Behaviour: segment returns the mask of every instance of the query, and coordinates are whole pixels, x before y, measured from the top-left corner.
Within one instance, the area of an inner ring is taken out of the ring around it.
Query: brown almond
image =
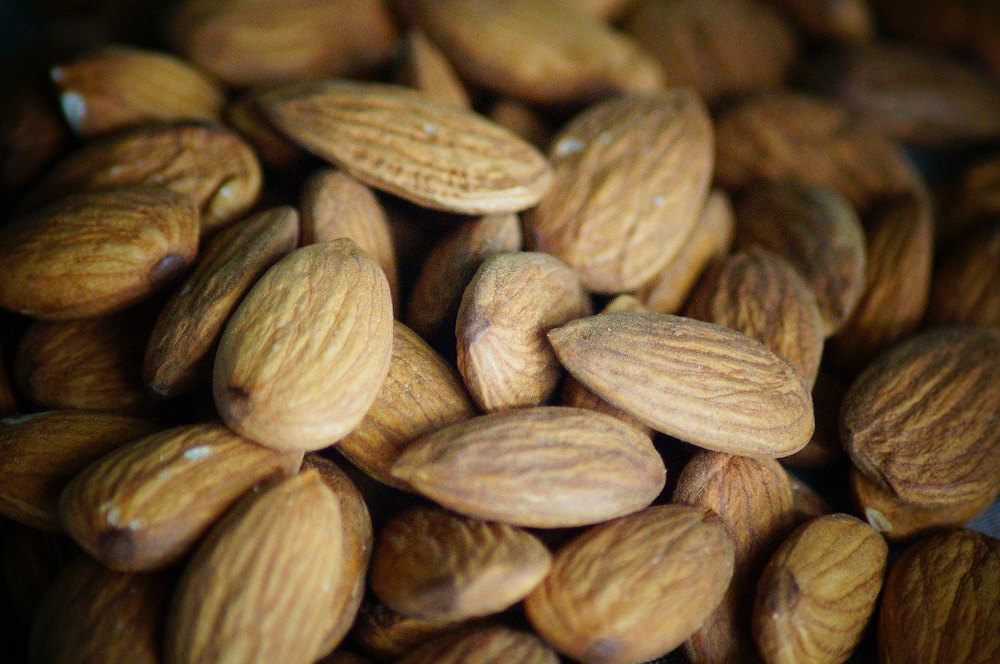
[[[98,51],[53,68],[50,76],[58,89],[64,116],[75,133],[85,137],[149,121],[183,119],[220,120],[225,95],[215,82],[183,60],[165,53],[120,46],[108,46]]]
[[[821,41],[846,42],[850,43],[867,41],[875,37],[876,25],[874,10],[866,0],[781,0],[778,4],[784,7],[800,29],[810,37]]]
[[[68,533],[91,555],[113,570],[145,570],[166,566],[183,556],[201,535],[243,494],[258,482],[277,475],[296,472],[302,456],[295,452],[277,453],[238,436],[219,424],[210,423],[177,427],[130,443],[103,457],[75,477],[62,493],[59,505],[60,520]]]
[[[556,552],[551,575],[526,599],[525,608],[530,622],[539,634],[556,649],[586,664],[624,664],[654,659],[674,649],[690,636],[718,604],[730,580],[733,568],[733,544],[721,519],[707,508],[663,504],[589,529]]]
[[[189,197],[199,208],[202,233],[209,233],[239,217],[256,201],[262,185],[261,168],[252,148],[238,136],[225,128],[205,123],[181,122],[177,123],[145,125],[94,140],[56,164],[26,196],[21,207],[35,207],[73,193],[107,190],[128,186],[148,186],[163,187]]]
[[[863,632],[874,611],[886,568],[888,548],[884,540],[865,523],[847,514],[833,514],[817,518],[798,528],[780,547],[768,563],[760,579],[753,611],[754,641],[767,664],[808,664],[846,661],[859,643]]]
[[[260,104],[276,126],[299,145],[338,166],[362,182],[425,207],[467,214],[477,214],[518,211],[536,204],[551,184],[551,170],[546,160],[534,148],[501,127],[469,111],[431,101],[418,92],[397,86],[334,80],[313,83],[291,84],[263,94]]]
[[[252,145],[262,161],[276,171],[291,170],[298,166],[305,156],[304,152],[277,130],[257,105],[261,89],[252,88],[229,102],[224,113],[226,123],[245,138]]]
[[[3,527],[3,545],[0,549],[0,581],[4,583],[6,603],[11,612],[7,614],[23,625],[32,625],[46,593],[60,573],[80,554],[79,548],[64,534],[43,531],[9,520]]]
[[[52,94],[48,81],[14,75],[14,79],[20,83],[11,86],[10,77],[6,77],[5,102],[0,109],[0,200],[6,204],[13,203],[24,189],[33,182],[44,169],[67,150],[71,143],[72,135]],[[13,73],[16,67],[9,64],[8,72]]]
[[[575,377],[602,398],[658,430],[707,449],[749,456],[784,456],[796,452],[807,444],[814,427],[811,399],[793,367],[754,340],[738,332],[707,323],[670,315],[623,312],[579,319],[549,333],[549,338],[562,364]]]
[[[298,215],[294,208],[283,206],[261,212],[221,230],[202,248],[195,268],[161,310],[146,347],[143,364],[143,380],[147,387],[161,397],[171,397],[210,382],[215,351],[227,320],[257,279],[274,263],[297,247],[299,235]]]
[[[454,68],[441,51],[419,29],[411,28],[404,37],[402,44],[402,54],[396,77],[398,82],[418,90],[436,101],[462,108],[472,108],[468,93]]]
[[[949,505],[971,501],[1000,487],[1000,431],[994,421],[1000,405],[1000,329],[981,327],[934,328],[895,346],[870,366],[853,384],[844,399],[841,417],[842,442],[853,463],[868,478],[903,501],[924,506]]]
[[[358,425],[374,401],[388,370],[392,348],[392,306],[388,283],[382,269],[350,239],[341,239],[297,249],[278,262],[255,284],[227,323],[216,356],[213,383],[214,400],[223,420],[237,432],[279,450],[316,450],[337,442]]]
[[[342,563],[344,523],[337,499],[315,470],[307,469],[296,475],[277,481],[260,492],[248,495],[220,521],[200,544],[181,577],[168,614],[164,662],[168,664],[216,662],[221,652],[234,661],[311,662],[324,654],[321,650],[330,620],[329,608]]]
[[[59,320],[97,316],[121,309],[137,302],[176,278],[195,257],[199,233],[198,211],[188,198],[164,189],[124,188],[112,191],[75,194],[15,219],[0,229],[0,262],[4,267],[0,277],[0,306],[40,319]]]
[[[403,615],[374,600],[367,600],[362,606],[351,632],[352,641],[364,652],[379,661],[393,661],[410,652],[420,645],[447,633],[454,631],[466,621],[441,621],[420,619]]]
[[[1000,212],[1000,154],[992,154],[974,162],[965,169],[951,186],[942,204],[943,209],[939,219],[934,219],[937,225],[935,229],[936,239],[941,242],[960,238],[976,224],[996,217]]]
[[[990,664],[1000,658],[1000,605],[996,600],[1000,592],[1000,541],[982,534],[967,530],[951,530],[924,539],[908,549],[892,566],[884,586],[878,621],[878,644],[880,661],[888,663],[927,664],[942,662],[962,662],[968,664]]]
[[[708,191],[713,163],[713,141],[711,121],[703,104],[691,89],[677,88],[658,93],[617,97],[591,106],[568,123],[554,139],[548,152],[555,171],[552,187],[538,205],[525,215],[527,245],[560,258],[576,271],[583,285],[593,292],[614,293],[635,289],[648,281],[676,255],[696,223]]]
[[[665,468],[649,438],[614,418],[592,411],[561,407],[540,407],[514,410],[480,416],[450,426],[411,443],[392,468],[393,474],[441,505],[468,516],[517,525],[551,528],[596,523],[639,510],[651,503],[665,484]]]
[[[1000,290],[994,286],[1000,282],[1000,224],[987,222],[970,231],[967,237],[961,239],[941,257],[934,269],[927,319],[933,323],[967,323],[1000,327]]]
[[[793,522],[796,527],[818,517],[833,513],[833,509],[829,505],[819,494],[806,483],[789,473],[788,475],[793,497]]]
[[[45,412],[0,420],[0,512],[5,517],[38,529],[56,531],[62,530],[58,515],[59,495],[72,478],[100,457],[126,442],[152,434],[157,428],[147,421],[117,414],[68,410]]]
[[[373,404],[357,427],[337,444],[337,450],[369,475],[382,483],[402,489],[408,489],[408,485],[393,476],[391,470],[393,464],[413,440],[449,425],[473,417],[477,412],[453,367],[416,334],[401,323],[393,322],[393,348],[388,373]]]
[[[562,374],[561,367],[545,336],[550,329],[592,312],[590,300],[573,271],[553,256],[535,251],[493,255],[484,261],[466,288],[458,311],[455,332],[457,340],[457,365],[470,394],[481,410],[490,411],[541,405],[552,395]]]
[[[529,632],[494,626],[469,630],[446,635],[422,645],[399,660],[399,664],[556,664],[560,661],[558,655],[544,644],[537,636]]]

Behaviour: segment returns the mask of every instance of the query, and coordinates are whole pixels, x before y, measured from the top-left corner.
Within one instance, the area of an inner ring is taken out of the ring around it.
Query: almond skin
[[[480,521],[452,514],[437,508],[414,508],[399,515],[382,528],[373,556],[371,578],[373,591],[383,603],[404,614],[431,620],[458,620],[498,613],[524,598],[547,574],[551,565],[551,556],[540,540],[526,532],[508,525]]]
[[[811,399],[793,367],[757,342],[738,332],[687,318],[651,313],[622,312],[579,319],[549,333],[549,338],[562,364],[576,378],[602,398],[659,431],[708,449],[747,456],[787,456],[806,446],[814,427]]]
[[[535,205],[551,184],[551,170],[545,158],[524,141],[499,126],[471,112],[431,101],[419,93],[399,86],[345,81],[327,81],[288,85],[262,95],[260,104],[277,127],[301,146],[340,167],[364,183],[426,207],[467,214],[479,214],[516,211]]]
[[[703,104],[689,88],[675,88],[661,93],[618,97],[591,106],[568,123],[553,140],[549,154],[555,173],[552,187],[542,201],[525,215],[527,245],[558,257],[574,269],[585,287],[594,292],[616,293],[635,289],[648,281],[674,257],[694,227],[708,191],[713,163],[713,135],[711,121]]]
[[[597,523],[638,510],[650,504],[665,484],[665,468],[648,437],[614,418],[592,411],[561,407],[542,407],[514,410],[477,417],[445,428],[413,442],[393,465],[393,474],[441,505],[468,516],[517,525],[551,528]]]
[[[221,418],[234,430],[275,449],[309,451],[334,444],[358,425],[373,402],[388,371],[392,348],[392,305],[388,283],[382,269],[349,238],[299,248],[274,265],[252,288],[228,322],[221,339],[215,361],[213,391]]]
[[[589,529],[556,552],[551,574],[526,600],[525,607],[529,620],[540,636],[560,651],[586,664],[626,664],[656,659],[683,643],[719,603],[733,573],[733,544],[722,521],[709,509],[678,505],[661,505]]]
[[[227,508],[256,483],[270,477],[296,472],[301,462],[301,455],[295,452],[277,453],[240,437],[218,424],[210,423],[177,427],[130,443],[103,457],[75,477],[61,494],[59,508],[60,519],[67,532],[91,555],[113,570],[147,570],[165,566],[179,559]]]
[[[497,626],[473,629],[443,636],[421,646],[397,661],[401,664],[558,664],[559,656],[532,633]]]
[[[177,277],[194,258],[197,249],[199,230],[197,210],[187,197],[162,189],[124,188],[113,191],[75,194],[12,221],[0,229],[0,263],[5,267],[0,276],[0,305],[16,312],[47,320],[62,320],[96,316],[122,309],[137,302]]]

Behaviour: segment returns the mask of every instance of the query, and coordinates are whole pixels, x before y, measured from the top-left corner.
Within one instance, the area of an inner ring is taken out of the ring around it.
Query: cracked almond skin
[[[487,626],[448,634],[422,645],[398,660],[399,664],[556,664],[560,661],[558,655],[531,632],[511,629],[501,626]]]
[[[885,573],[888,551],[887,543],[869,526],[855,517],[844,514],[833,514],[819,517],[798,528],[780,547],[768,563],[759,581],[753,613],[754,641],[767,664],[839,664],[846,661],[857,646],[874,611]]]
[[[733,543],[722,520],[708,508],[679,505],[661,505],[590,528],[557,551],[551,573],[525,601],[526,614],[533,627],[551,646],[585,664],[628,664],[654,659],[674,649],[691,635],[721,600],[733,574]]]
[[[336,449],[367,474],[382,483],[407,491],[410,487],[391,474],[393,464],[413,440],[449,425],[472,417],[478,413],[454,368],[414,332],[397,321],[393,322],[393,350],[388,373],[373,404],[357,427],[339,442]]]
[[[597,523],[644,508],[654,500],[665,484],[665,467],[648,437],[609,415],[581,409],[561,407],[539,407],[513,410],[476,417],[439,430],[410,444],[393,466],[393,474],[444,507],[471,517],[516,525],[546,528],[567,527]]]
[[[548,154],[554,169],[553,185],[539,204],[524,215],[526,240],[531,248],[552,254],[574,268],[584,286],[593,292],[614,293],[633,290],[653,278],[679,251],[698,219],[710,185],[714,154],[713,128],[707,110],[692,89],[674,88],[660,93],[616,97],[591,106],[572,119],[553,140]]]
[[[3,516],[40,530],[61,531],[58,513],[59,496],[67,484],[80,472],[104,455],[127,442],[152,434],[157,428],[151,423],[138,418],[108,413],[65,410],[38,413],[0,420],[0,512]]]
[[[567,322],[592,313],[591,302],[573,270],[552,255],[536,252],[517,252],[492,256],[483,262],[466,288],[459,307],[455,327],[458,369],[471,396],[481,410],[488,412],[541,405],[553,394],[562,375],[562,369],[545,336],[548,331]]]
[[[296,452],[279,453],[240,437],[216,422],[177,427],[129,443],[104,456],[77,475],[61,493],[58,515],[66,531],[89,554],[110,568],[125,571],[148,570],[167,566],[182,557],[217,519],[246,491],[262,480],[296,472],[303,458]]]
[[[332,80],[286,85],[263,94],[259,103],[277,128],[302,147],[327,160],[368,185],[429,208],[465,214],[480,214],[517,211],[535,205],[549,188],[552,178],[550,164],[536,149],[507,130],[470,111],[429,100],[419,92],[392,85]]]
[[[123,188],[112,191],[75,194],[15,219],[0,229],[0,262],[4,267],[0,277],[0,306],[42,320],[63,320],[98,316],[122,309],[143,299],[176,278],[195,258],[199,234],[199,212],[188,198],[165,189]]]
[[[1000,489],[1000,432],[994,419],[1000,410],[1000,329],[970,326],[931,329],[900,344],[880,357],[855,381],[845,397],[841,413],[841,439],[854,465],[870,480],[900,500],[918,506],[941,506],[969,502]]]
[[[326,654],[321,652],[329,625],[331,596],[343,563],[343,541],[345,525],[337,499],[315,470],[307,469],[300,473],[274,482],[258,492],[251,492],[216,524],[195,551],[180,580],[167,616],[164,664],[206,664],[220,660],[238,662],[311,662]]]
[[[406,615],[433,620],[459,620],[499,613],[527,596],[544,578],[551,566],[551,554],[540,540],[526,531],[505,524],[480,521],[432,507],[416,507],[400,514],[382,528],[373,556],[371,574],[372,590],[381,601],[391,608]]]
[[[250,145],[230,130],[209,123],[177,122],[141,126],[94,140],[57,163],[26,196],[21,205],[22,209],[35,207],[73,193],[113,189],[125,186],[148,186],[163,187],[192,198],[200,211],[200,225],[203,233],[209,233],[229,223],[241,215],[257,200],[262,184],[261,166]]]
[[[309,451],[333,445],[356,427],[374,402],[388,371],[392,350],[392,301],[385,274],[375,261],[347,238],[296,249],[270,268],[250,290],[226,325],[216,356],[213,381],[214,400],[224,422],[235,431],[274,449]]]
[[[814,422],[811,397],[792,366],[743,333],[688,318],[652,313],[621,312],[578,319],[550,332],[548,337],[564,367],[598,396],[661,432],[706,449],[746,456],[778,457],[790,455],[806,446],[813,432]]]
[[[261,212],[223,229],[209,240],[200,252],[194,269],[161,310],[145,349],[143,368],[144,384],[160,397],[171,397],[190,390],[199,384],[210,382],[215,350],[227,321],[245,294],[269,267],[298,246],[299,218],[294,208],[283,206]]]
[[[982,534],[967,530],[951,530],[923,539],[912,546],[892,565],[883,589],[878,621],[878,643],[880,664],[935,664],[941,662],[962,662],[966,664],[989,664],[1000,660],[1000,604],[996,601],[1000,593],[1000,541]]]

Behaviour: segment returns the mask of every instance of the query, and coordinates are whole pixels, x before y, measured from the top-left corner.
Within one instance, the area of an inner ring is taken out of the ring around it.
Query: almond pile
[[[47,18],[5,68],[0,135],[0,650],[16,662],[47,663],[516,664],[684,662],[695,664],[994,664],[1000,660],[1000,536],[968,525],[1000,496],[1000,6],[978,0],[202,0],[40,0],[30,4]]]

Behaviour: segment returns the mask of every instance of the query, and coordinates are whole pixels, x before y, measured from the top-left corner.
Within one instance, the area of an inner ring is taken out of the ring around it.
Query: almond
[[[512,524],[550,528],[596,523],[636,511],[653,502],[666,480],[663,462],[647,437],[612,417],[586,410],[560,407],[544,407],[513,410],[481,416],[447,427],[413,442],[393,465],[393,474],[443,506],[469,516]]]
[[[551,575],[526,599],[525,608],[532,626],[556,649],[586,664],[624,664],[654,659],[669,652],[690,636],[718,604],[731,578],[733,567],[733,544],[721,519],[708,509],[677,505],[661,505],[589,529],[556,552]]]
[[[785,8],[801,30],[811,38],[822,41],[845,42],[862,42],[873,38],[876,29],[873,9],[866,0],[782,0],[778,3]]]
[[[224,421],[234,430],[278,450],[315,450],[335,443],[356,427],[372,404],[387,373],[392,349],[392,306],[388,283],[379,265],[347,238],[308,246],[292,252],[269,269],[244,298],[224,329],[215,361],[213,387],[216,405]]]
[[[422,645],[399,660],[399,664],[558,664],[559,656],[532,633],[497,626],[480,628],[446,635]]]
[[[225,122],[250,142],[263,162],[277,171],[292,170],[299,166],[306,154],[277,130],[261,110],[258,103],[260,89],[251,88],[243,94],[232,100],[225,109]]]
[[[76,194],[17,218],[0,229],[0,263],[5,267],[0,276],[0,306],[41,319],[60,320],[97,316],[124,308],[144,298],[177,277],[194,258],[197,248],[199,231],[197,209],[186,197],[163,189],[125,188],[112,191]]]
[[[942,204],[943,208],[941,218],[935,220],[938,225],[935,229],[937,239],[943,242],[961,237],[977,223],[986,222],[1000,213],[1000,154],[994,154],[975,161],[962,172],[950,188]]]
[[[362,650],[379,661],[393,661],[413,650],[418,646],[444,634],[454,631],[466,621],[449,621],[429,620],[405,616],[376,601],[370,600],[363,603],[351,634],[352,640]]]
[[[458,312],[456,326],[458,368],[472,397],[480,408],[485,411],[541,405],[552,395],[561,376],[561,367],[545,336],[548,331],[571,320],[592,313],[590,301],[573,271],[558,259],[544,253],[519,252],[492,256],[484,261],[465,290]]]
[[[535,109],[526,103],[510,98],[501,98],[494,103],[488,114],[489,119],[513,132],[533,145],[543,148],[549,144],[552,130],[548,121]]]
[[[471,108],[472,104],[462,82],[454,68],[444,55],[419,29],[411,28],[403,39],[401,60],[397,73],[397,81],[402,84],[417,89],[433,100],[461,108]]]
[[[275,125],[299,145],[338,166],[362,182],[426,207],[468,214],[518,211],[537,203],[551,184],[551,169],[541,153],[506,130],[469,111],[431,101],[416,91],[389,85],[333,80],[289,85],[264,94],[260,103]]]
[[[0,200],[6,204],[14,202],[22,191],[36,179],[43,169],[67,150],[72,139],[72,135],[52,94],[48,81],[14,75],[17,84],[11,85],[10,77],[6,77],[5,102],[0,109]],[[12,73],[16,67],[10,65],[8,71]]]
[[[273,476],[295,472],[301,462],[301,455],[293,452],[277,453],[240,437],[218,424],[210,423],[177,427],[130,443],[103,457],[75,477],[62,493],[59,505],[60,520],[68,533],[91,555],[112,569],[139,570],[163,567],[179,559],[228,507],[256,483]]]
[[[19,412],[18,400],[7,372],[6,365],[5,354],[0,343],[0,417],[4,417],[12,415]]]
[[[796,452],[808,442],[814,427],[811,399],[793,368],[753,339],[735,331],[691,319],[668,315],[623,312],[579,319],[549,333],[550,340],[560,360],[570,373],[603,399],[658,430],[707,449],[749,456],[784,456]]]
[[[797,526],[817,517],[833,513],[832,507],[813,489],[806,483],[789,473],[788,475],[793,497],[793,523]]]
[[[525,214],[527,245],[558,257],[574,269],[587,289],[608,294],[631,290],[648,281],[676,255],[697,221],[707,193],[713,165],[713,141],[711,121],[703,104],[689,88],[676,88],[654,94],[621,96],[593,105],[569,122],[553,140],[549,153],[555,172],[552,187],[536,208]]]
[[[934,269],[932,286],[927,315],[928,320],[935,323],[967,323],[1000,327],[1000,290],[993,286],[1000,281],[1000,224],[986,222],[970,231],[967,236],[960,239],[940,260]]]

